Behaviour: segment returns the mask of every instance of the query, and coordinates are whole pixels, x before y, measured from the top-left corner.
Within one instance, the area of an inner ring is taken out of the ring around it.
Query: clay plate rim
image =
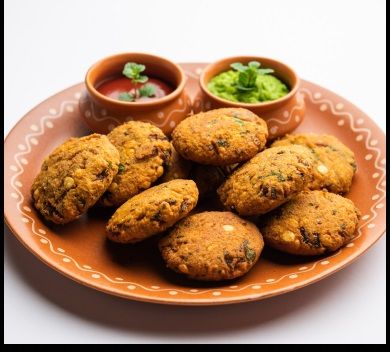
[[[57,266],[44,258],[40,257],[37,252],[33,251],[14,230],[10,225],[6,218],[5,219],[6,224],[10,230],[23,245],[26,248],[37,258],[42,262],[64,276],[78,283],[101,292],[122,298],[139,302],[171,305],[194,306],[207,306],[226,305],[258,301],[287,293],[300,289],[324,279],[333,274],[350,265],[373,246],[383,235],[386,231],[386,228],[373,243],[360,252],[357,252],[355,256],[348,256],[349,260],[337,266],[334,266],[326,272],[322,272],[296,285],[291,285],[287,288],[281,288],[270,293],[255,294],[233,298],[229,297],[227,301],[208,299],[178,299],[160,298],[152,299],[148,296],[135,294],[133,293],[126,295],[116,291],[115,289],[107,289],[102,285],[98,284],[94,285],[84,281],[63,271],[61,265]]]

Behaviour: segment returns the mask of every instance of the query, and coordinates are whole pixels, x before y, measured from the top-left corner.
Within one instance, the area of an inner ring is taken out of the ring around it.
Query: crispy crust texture
[[[190,216],[184,219],[176,225],[169,235],[161,239],[159,245],[163,258],[170,269],[194,279],[206,281],[216,281],[236,278],[245,274],[252,268],[259,258],[264,245],[262,236],[256,226],[248,221],[242,219],[230,212],[205,212]]]
[[[264,236],[266,244],[281,251],[297,255],[319,255],[330,252],[334,252],[342,246],[351,241],[355,236],[360,215],[359,211],[352,201],[339,195],[322,191],[304,191],[295,198],[265,217],[260,222],[260,228]]]
[[[221,201],[227,209],[236,211],[241,215],[260,215],[268,212],[286,202],[303,190],[306,184],[312,180],[312,170],[313,160],[307,148],[300,146],[282,146],[268,149],[260,153],[234,172],[218,189],[218,193]]]
[[[173,144],[176,150],[185,158],[201,164],[219,166],[229,165],[248,160],[262,150],[265,146],[268,135],[267,123],[262,119],[248,110],[240,108],[223,108],[200,113],[189,117],[182,121],[175,129],[172,134]]]
[[[273,143],[271,147],[294,145],[301,145],[307,147],[310,151],[314,159],[314,163],[313,172],[314,176],[313,180],[307,187],[313,190],[326,189],[334,193],[344,193],[348,192],[351,186],[353,177],[356,171],[356,162],[354,154],[349,148],[339,141],[336,137],[328,135],[306,134],[299,134],[295,135],[289,135]]]
[[[117,127],[108,134],[108,137],[111,142],[118,150],[120,154],[120,163],[118,173],[107,191],[100,200],[100,204],[106,206],[118,206],[126,202],[129,198],[148,188],[164,173],[164,164],[170,160],[172,151],[168,139],[159,128],[148,123],[137,121],[131,121]]]
[[[113,215],[109,221],[107,227],[107,234],[108,238],[115,242],[124,243],[134,243],[166,230],[188,214],[197,205],[198,195],[198,191],[195,184],[192,180],[182,180],[178,179],[152,187],[135,196],[122,205]]]
[[[31,188],[31,193],[35,206],[46,219],[58,224],[64,224],[77,219],[91,207],[107,189],[118,171],[119,157],[118,151],[110,142],[106,136],[95,134],[80,138],[72,138],[55,149],[44,161],[40,172],[36,177]]]

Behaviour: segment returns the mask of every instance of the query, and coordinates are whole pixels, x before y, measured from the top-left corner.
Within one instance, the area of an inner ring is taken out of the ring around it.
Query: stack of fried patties
[[[237,278],[248,272],[258,260],[264,246],[263,236],[266,244],[281,251],[297,255],[319,255],[334,251],[350,241],[354,236],[360,213],[351,201],[339,195],[349,191],[356,168],[353,152],[333,136],[312,134],[290,135],[275,142],[266,150],[268,132],[266,122],[248,110],[239,108],[224,108],[191,116],[181,122],[173,131],[171,143],[159,128],[148,123],[132,121],[117,127],[108,136],[96,135],[71,139],[56,149],[45,161],[32,187],[32,195],[36,207],[47,220],[63,224],[76,219],[96,203],[106,207],[119,207],[108,222],[107,235],[110,240],[120,243],[135,243],[160,233],[166,233],[159,241],[160,251],[168,267],[191,278],[201,280],[221,280]],[[195,209],[199,197],[203,203],[213,204],[216,194],[226,211],[202,211]]]

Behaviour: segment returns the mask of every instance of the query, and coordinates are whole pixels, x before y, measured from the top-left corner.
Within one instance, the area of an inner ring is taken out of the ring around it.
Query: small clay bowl
[[[128,121],[135,120],[149,122],[161,128],[165,134],[169,135],[177,124],[187,116],[192,111],[191,102],[185,90],[185,75],[183,70],[176,64],[162,57],[141,53],[124,53],[105,58],[97,62],[88,70],[85,80],[86,89],[79,103],[80,111],[85,122],[92,131],[105,134],[110,132],[113,128]],[[111,78],[120,77],[124,66],[128,62],[134,62],[146,65],[146,70],[142,73],[168,84],[174,89],[170,94],[155,100],[132,102],[120,101],[101,94],[96,88],[103,82]]]
[[[194,113],[224,107],[242,107],[250,110],[262,118],[266,121],[269,129],[269,138],[274,139],[292,131],[302,122],[305,112],[305,104],[303,95],[299,93],[300,80],[296,73],[290,67],[283,63],[272,59],[262,57],[250,56],[237,56],[220,60],[207,66],[203,71],[200,77],[200,90],[194,100],[193,105]],[[277,100],[258,103],[254,104],[228,101],[217,96],[210,92],[207,87],[209,81],[218,74],[227,71],[231,69],[230,65],[235,62],[239,62],[246,64],[251,61],[259,61],[264,68],[272,68],[274,71],[273,75],[279,78],[289,87],[290,91],[287,95]]]

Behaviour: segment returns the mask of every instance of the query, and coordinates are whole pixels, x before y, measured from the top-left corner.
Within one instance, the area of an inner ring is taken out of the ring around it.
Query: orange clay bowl
[[[124,53],[105,58],[94,64],[88,71],[86,75],[85,82],[86,89],[79,103],[79,107],[82,117],[89,128],[95,132],[105,134],[110,132],[113,128],[130,120],[137,120],[151,123],[161,128],[165,134],[169,135],[177,124],[187,116],[191,111],[191,103],[185,89],[185,75],[183,69],[176,64],[164,58],[153,55],[141,53]],[[135,102],[126,102],[110,98],[100,93],[96,88],[99,84],[108,79],[115,76],[120,75],[124,66],[128,62],[135,62],[140,63],[146,66],[145,74],[151,77],[159,79],[168,84],[174,88],[173,92],[161,98],[155,100]]]
[[[200,76],[200,90],[194,101],[193,107],[195,113],[208,110],[224,107],[242,107],[250,110],[265,120],[268,126],[270,139],[276,138],[292,131],[302,122],[305,114],[305,103],[303,95],[299,93],[300,80],[294,70],[285,64],[276,60],[262,57],[252,56],[238,56],[223,59],[209,65],[205,68]],[[246,64],[251,61],[259,61],[264,68],[270,68],[274,70],[273,75],[282,80],[290,88],[290,92],[285,96],[279,99],[255,104],[228,101],[217,96],[210,92],[207,87],[208,83],[212,78],[221,73],[231,69],[230,65],[236,62],[240,62]]]

